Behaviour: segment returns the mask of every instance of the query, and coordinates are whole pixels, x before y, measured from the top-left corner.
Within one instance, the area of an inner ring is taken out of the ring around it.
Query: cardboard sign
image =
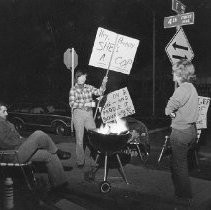
[[[116,120],[117,115],[120,118],[125,117],[129,115],[131,115],[135,113],[135,110],[130,96],[127,88],[126,87],[113,92],[112,92],[107,95],[107,99],[105,104],[101,112],[101,116],[103,123],[107,123]]]
[[[139,40],[118,34],[100,27],[99,26],[96,36],[90,59],[89,64],[90,65],[119,72],[126,74],[129,74],[132,67],[137,48],[139,44]]]
[[[197,129],[203,129],[207,128],[207,113],[210,102],[210,98],[209,97],[205,97],[199,96],[198,100],[199,102],[199,117],[196,123]]]

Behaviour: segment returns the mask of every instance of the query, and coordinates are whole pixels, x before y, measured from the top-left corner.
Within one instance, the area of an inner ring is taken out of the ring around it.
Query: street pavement
[[[90,159],[88,150],[86,150],[86,163],[84,169],[78,169],[75,164],[75,137],[67,137],[63,138],[62,142],[56,142],[59,148],[66,151],[70,151],[72,154],[72,159],[62,161],[63,165],[74,167],[71,171],[66,172],[69,180],[69,191],[65,193],[59,193],[56,200],[53,201],[49,204],[57,209],[115,209],[148,209],[152,210],[157,209],[197,209],[195,210],[211,209],[211,173],[206,174],[206,177],[202,178],[194,178],[196,177],[200,177],[200,168],[205,161],[208,167],[211,165],[211,145],[207,139],[206,144],[201,146],[199,150],[199,170],[195,171],[196,176],[191,176],[191,180],[193,191],[193,200],[190,207],[184,202],[176,200],[174,196],[174,190],[169,169],[167,163],[167,167],[162,168],[162,164],[166,163],[168,159],[167,157],[163,157],[159,167],[157,160],[166,135],[168,131],[160,129],[150,130],[150,139],[151,151],[149,155],[153,157],[154,167],[152,167],[146,163],[145,163],[134,153],[130,162],[124,166],[124,170],[129,183],[127,185],[117,169],[110,169],[108,173],[108,177],[107,181],[111,184],[111,191],[107,193],[101,193],[99,189],[100,184],[103,180],[104,172],[103,168],[98,170],[93,181],[86,181],[84,176],[90,168],[91,159]]]
[[[207,210],[211,209],[211,142],[209,142],[210,133],[206,133],[206,139],[205,136],[199,150],[199,165],[198,170],[194,170],[190,173],[193,192],[193,200],[190,207],[185,202],[176,200],[174,196],[174,189],[170,174],[168,157],[164,156],[159,165],[157,161],[166,136],[169,132],[166,128],[158,129],[149,130],[150,136],[150,141],[151,151],[147,162],[142,161],[135,152],[131,153],[132,157],[129,163],[124,166],[124,170],[129,184],[126,183],[117,169],[109,169],[107,181],[111,184],[111,191],[107,193],[101,193],[99,188],[100,184],[103,180],[105,169],[101,168],[96,172],[94,180],[88,180],[84,178],[90,168],[91,160],[88,149],[86,151],[86,163],[84,169],[78,169],[75,162],[76,158],[75,153],[75,140],[74,136],[61,137],[51,134],[53,140],[59,148],[65,151],[71,152],[72,156],[70,160],[61,160],[64,167],[73,169],[65,172],[69,183],[68,191],[59,193],[47,197],[46,191],[50,187],[46,172],[38,171],[37,177],[39,190],[36,195],[30,196],[29,193],[18,192],[19,207],[14,209],[19,210],[37,209],[44,210],[68,210],[72,209],[77,210],[88,209],[92,210],[117,209],[165,210],[181,210],[186,209],[203,210]],[[39,205],[34,203],[35,197],[39,197]],[[204,171],[206,168],[206,174]]]

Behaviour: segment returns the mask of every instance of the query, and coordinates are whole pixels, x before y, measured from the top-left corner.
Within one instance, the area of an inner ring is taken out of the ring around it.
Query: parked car
[[[30,128],[52,131],[59,135],[66,135],[70,134],[71,130],[71,110],[68,104],[60,103],[17,103],[8,107],[8,120],[13,123],[18,131],[21,132],[25,129]]]

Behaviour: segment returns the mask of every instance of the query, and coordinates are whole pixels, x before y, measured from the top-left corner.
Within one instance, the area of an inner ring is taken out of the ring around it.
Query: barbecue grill
[[[111,156],[115,156],[117,161],[119,165],[118,168],[125,182],[128,184],[128,183],[123,167],[122,163],[120,158],[121,150],[126,147],[128,140],[131,136],[130,132],[129,131],[118,134],[111,133],[109,134],[105,134],[99,133],[95,130],[88,130],[87,134],[89,142],[89,143],[93,149],[97,151],[97,154],[95,162],[97,163],[100,156],[100,155],[104,157],[104,178],[103,182],[100,183],[100,191],[104,193],[109,192],[111,188],[111,187],[107,180],[108,170],[109,169],[108,165],[108,161]]]
[[[88,133],[89,142],[92,147],[96,150],[101,152],[102,153],[112,154],[115,152],[119,151],[124,148],[128,141],[129,137],[131,137],[131,135],[128,131],[118,134],[113,133],[107,134],[98,133],[96,130],[89,130]]]
[[[141,159],[145,164],[149,156],[150,150],[149,134],[148,130],[144,123],[135,119],[130,117],[123,118],[127,124],[128,131],[117,134],[116,133],[104,134],[98,132],[97,133],[98,129],[94,130],[88,130],[85,135],[86,137],[87,145],[91,151],[91,155],[95,160],[98,165],[98,167],[90,171],[90,173],[86,174],[85,179],[90,180],[94,180],[95,174],[100,167],[104,167],[104,180],[100,184],[100,191],[104,193],[109,192],[111,188],[109,183],[107,182],[108,168],[117,168],[126,183],[128,184],[128,182],[125,174],[123,168],[124,165],[130,162],[131,158],[131,152],[136,151]]]

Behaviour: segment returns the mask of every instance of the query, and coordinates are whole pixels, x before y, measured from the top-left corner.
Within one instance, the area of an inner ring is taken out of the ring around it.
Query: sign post
[[[74,85],[74,69],[77,67],[78,63],[78,56],[75,50],[73,49],[75,48],[69,48],[65,51],[64,56],[64,64],[66,65],[67,69],[71,70],[71,87],[75,86]],[[71,108],[71,133],[73,133],[73,111]]]
[[[73,49],[75,48],[69,48],[65,51],[64,56],[64,64],[66,65],[67,69],[71,70],[72,74],[72,88],[74,84],[74,69],[77,67],[78,63],[78,56],[75,50]]]
[[[176,33],[166,47],[165,50],[172,64],[176,63],[179,59],[189,59],[190,61],[193,59],[194,55],[187,38],[181,26],[186,25],[194,24],[194,12],[185,13],[186,6],[183,4],[178,0],[172,0],[172,10],[176,12],[178,14],[174,16],[164,17],[164,28],[167,28],[176,27]],[[175,81],[175,89],[177,88],[177,84]]]

